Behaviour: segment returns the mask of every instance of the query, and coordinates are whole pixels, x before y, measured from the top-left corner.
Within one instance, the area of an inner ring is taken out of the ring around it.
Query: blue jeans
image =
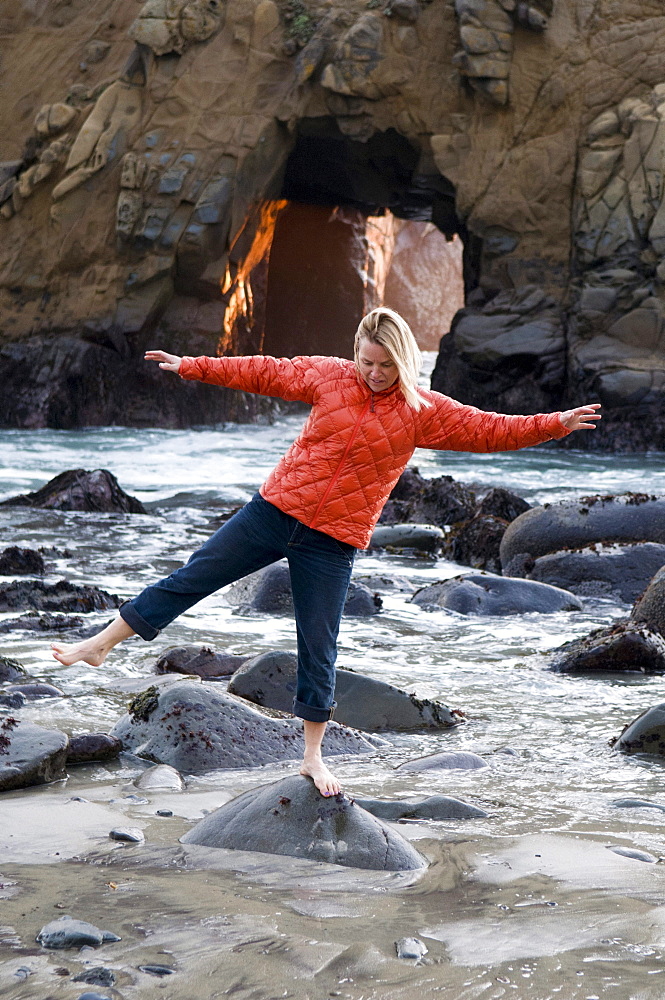
[[[132,600],[120,606],[120,616],[143,639],[151,640],[183,611],[217,590],[286,556],[289,564],[297,630],[298,663],[294,715],[309,721],[322,722],[331,719],[334,709],[336,642],[356,551],[354,547],[308,527],[280,510],[257,493],[248,504],[229,519],[183,566],[168,577],[148,587]]]

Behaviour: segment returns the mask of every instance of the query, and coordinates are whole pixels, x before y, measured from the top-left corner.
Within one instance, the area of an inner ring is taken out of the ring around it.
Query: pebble
[[[401,959],[412,960],[418,960],[428,953],[428,949],[422,940],[417,938],[405,937],[395,941],[397,957]]]
[[[161,977],[173,974],[174,969],[160,965],[145,965],[143,966],[139,966],[139,971],[155,976]]]
[[[145,839],[142,829],[131,827],[122,827],[120,828],[116,828],[110,831],[109,836],[112,840],[134,843],[143,843]]]
[[[617,846],[608,846],[608,849],[618,855],[648,863],[656,863],[659,859],[650,853],[633,848]]]
[[[103,943],[115,942],[121,940],[119,936],[107,931],[103,931],[90,923],[65,915],[55,920],[51,921],[41,929],[36,937],[36,941],[44,947],[53,949],[78,948],[85,946],[99,947]]]
[[[156,811],[156,815],[162,817],[173,817],[173,811],[168,809],[160,809]]]

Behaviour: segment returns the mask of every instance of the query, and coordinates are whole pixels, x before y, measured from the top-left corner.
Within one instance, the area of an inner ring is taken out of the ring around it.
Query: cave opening
[[[477,286],[479,241],[468,233],[455,210],[455,188],[401,135],[393,129],[374,133],[364,141],[344,135],[333,117],[302,120],[285,171],[269,254],[251,280],[262,285],[263,306],[257,347],[268,355],[291,356],[303,353],[352,357],[353,336],[361,315],[378,304],[387,304],[406,317],[424,350],[436,350],[441,336],[446,333],[455,311],[463,305],[464,295]]]

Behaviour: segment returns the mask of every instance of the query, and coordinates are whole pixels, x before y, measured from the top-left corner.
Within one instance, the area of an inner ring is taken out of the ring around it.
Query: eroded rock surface
[[[304,746],[301,721],[271,716],[252,707],[245,701],[221,690],[219,685],[182,680],[160,690],[151,686],[134,699],[127,714],[118,721],[110,734],[121,740],[124,748],[155,762],[168,764],[183,773],[199,773],[222,768],[254,767],[280,760],[295,760],[302,757]],[[361,736],[332,722],[327,728],[323,746],[323,754],[360,753],[373,751],[373,746]]]
[[[66,580],[61,580],[54,584],[45,584],[39,581],[30,581],[24,580],[0,586],[0,612],[29,609],[41,611],[70,612],[88,612],[105,610],[119,607],[120,602],[119,598],[100,589],[73,584]]]
[[[342,793],[330,798],[322,797],[310,779],[298,775],[245,793],[207,816],[180,839],[184,844],[198,844],[209,847],[256,851],[302,858],[350,867],[387,871],[416,870],[426,866],[426,860],[394,830],[386,826]]]
[[[416,697],[391,685],[349,670],[337,669],[335,696],[337,703],[335,718],[339,723],[368,731],[421,729],[426,728],[447,728],[459,724],[462,720],[459,714],[455,715],[442,703]],[[228,688],[229,692],[259,704],[284,711],[291,711],[296,688],[297,656],[283,652],[269,652],[248,660],[232,677]]]
[[[43,575],[45,571],[44,559],[40,552],[27,548],[23,548],[16,546],[11,546],[0,552],[0,575]]]
[[[564,610],[582,610],[582,603],[572,593],[549,585],[521,579],[501,577],[488,574],[469,574],[424,587],[417,591],[410,600],[427,610],[441,607],[463,614],[492,615],[508,615],[535,612],[548,614]]]
[[[101,512],[146,513],[142,503],[122,490],[115,476],[107,470],[102,469],[91,471],[79,469],[64,472],[52,479],[37,491],[2,501],[0,505],[9,506],[25,506],[45,509]]]

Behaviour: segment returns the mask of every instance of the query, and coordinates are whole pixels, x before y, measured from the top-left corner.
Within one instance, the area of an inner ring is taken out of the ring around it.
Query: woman
[[[79,660],[99,666],[116,643],[135,634],[149,640],[187,608],[222,587],[285,556],[289,562],[297,628],[298,664],[294,714],[303,720],[305,744],[301,773],[310,777],[323,796],[338,794],[341,785],[321,759],[321,741],[334,709],[336,642],[356,549],[366,548],[385,502],[416,447],[485,452],[516,449],[564,436],[573,430],[593,428],[599,403],[559,413],[519,416],[487,413],[417,386],[421,357],[409,325],[396,313],[382,306],[363,317],[355,337],[355,362],[329,357],[270,358],[264,357],[181,358],[158,350],[146,352],[145,358],[182,377],[313,405],[302,431],[252,500],[223,525],[186,565],[120,607],[119,618],[94,637],[73,645],[53,644],[53,656],[66,666]]]

